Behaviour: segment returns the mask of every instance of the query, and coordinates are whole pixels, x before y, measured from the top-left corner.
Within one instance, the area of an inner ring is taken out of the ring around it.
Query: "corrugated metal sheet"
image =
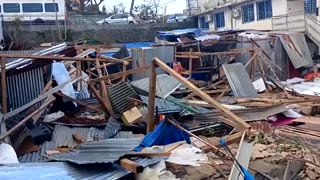
[[[41,67],[35,69],[12,76],[8,76],[7,79],[7,90],[9,103],[9,107],[13,110],[18,108],[28,103],[39,96],[41,92],[45,85],[44,84],[43,74],[43,70]]]
[[[25,54],[23,55],[28,54],[34,54],[39,52],[42,50],[21,50],[17,51],[0,51],[0,55],[3,54],[11,55],[16,54],[14,55],[21,54]],[[17,59],[15,58],[6,58],[6,62],[8,62],[6,63],[14,61]]]
[[[73,133],[77,133],[86,139],[86,141],[95,141],[112,137],[118,132],[122,125],[117,121],[113,119],[109,119],[104,129],[99,129],[91,127],[92,128],[71,128],[64,126],[56,125],[54,130],[52,140],[41,145],[41,149],[39,151],[25,154],[19,157],[19,161],[25,163],[30,162],[28,163],[43,162],[49,161],[46,154],[47,150],[55,148],[62,146],[73,147],[78,144],[73,140],[72,135]],[[128,138],[133,136],[132,132],[123,132],[119,134],[118,133],[117,137]]]
[[[107,165],[101,166],[75,166],[70,164],[59,162],[53,162],[49,163],[35,163],[31,164],[27,163],[23,164],[14,164],[10,165],[0,166],[0,179],[11,179],[20,180],[33,179],[68,180],[82,179],[93,180],[117,180],[126,176],[130,174],[130,173],[118,165],[114,164]],[[132,178],[126,177],[130,179]]]
[[[161,161],[162,160],[167,159],[164,157],[155,157],[151,158],[140,158],[133,160],[135,159],[132,159],[133,161],[143,166],[144,167],[146,167],[157,163]]]
[[[47,150],[55,148],[55,143],[53,142],[46,142],[41,145],[41,149],[38,151],[30,153],[27,153],[21,156],[19,156],[19,162],[22,163],[34,163],[45,162],[49,161],[49,159],[42,155],[46,155],[46,152]]]
[[[181,85],[181,84],[178,80],[173,77],[166,74],[159,74],[161,75],[157,75],[156,80],[157,78],[156,87],[156,94],[157,96],[162,98],[165,99]],[[142,91],[146,93],[149,92],[149,78],[145,78],[140,80],[134,81],[132,81],[131,84],[133,86],[137,89]]]
[[[170,113],[181,112],[183,109],[179,106],[173,103],[163,99],[157,98],[155,100],[155,109],[156,107],[158,108],[158,112],[163,114]],[[148,99],[150,99],[146,96],[140,96],[144,103],[148,104]]]
[[[114,113],[119,114],[121,114],[127,110],[128,110],[131,103],[128,99],[128,97],[134,97],[134,98],[138,96],[137,94],[128,82],[120,82],[120,83],[113,85],[108,88],[109,97],[111,102],[112,110],[113,108]]]
[[[66,43],[62,43],[55,46],[45,49],[33,54],[34,55],[46,55],[56,53],[64,49],[67,45]],[[30,63],[33,60],[31,59],[20,58],[13,61],[7,63],[6,66],[6,70],[14,68]]]
[[[233,114],[234,113],[242,119],[246,121],[253,121],[264,120],[273,115],[275,115],[283,112],[287,110],[287,108],[283,105],[280,105],[276,106],[263,108],[247,109],[232,110]],[[210,111],[212,112],[202,113],[196,114],[193,119],[194,120],[200,121],[203,122],[210,122],[219,121],[219,116],[223,116],[221,115],[223,114],[217,111]]]
[[[72,152],[66,153],[54,154],[49,157],[53,159],[60,161],[68,161],[73,162],[79,164],[85,164],[106,163],[113,162],[117,160],[126,153],[131,151],[140,144],[141,138],[120,139],[116,139],[112,138],[113,139],[106,139],[106,140],[84,143],[76,147]]]
[[[77,134],[84,138],[87,142],[90,141],[96,141],[100,140],[105,139],[105,130],[92,127],[90,128],[83,128],[77,127],[71,128],[66,126],[60,125],[56,125],[54,129],[53,134],[52,141],[55,142],[55,147],[69,147],[73,148],[79,144],[74,140],[72,136],[73,134]]]
[[[292,34],[280,35],[280,39],[284,48],[286,51],[292,63],[296,69],[306,66],[311,66],[313,63],[311,55],[306,42],[305,35],[302,33],[294,33],[296,34]]]
[[[152,61],[154,57],[158,57],[161,60],[166,63],[172,63],[174,58],[174,46],[160,46],[156,47],[148,47],[136,49],[132,49],[132,68],[136,68],[141,67],[148,65],[151,65],[151,61]],[[133,76],[133,80],[137,80],[151,76],[149,71],[144,71],[146,72],[134,74]],[[157,74],[165,73],[165,71],[160,68],[159,68],[155,70]]]
[[[244,64],[238,63],[234,63],[236,64],[223,64],[223,69],[233,93],[234,93],[235,97],[244,98],[254,98],[258,96],[258,95],[252,83],[248,74],[243,65]]]
[[[134,138],[134,134],[130,131],[120,131],[113,137],[116,138],[120,139],[127,138]]]

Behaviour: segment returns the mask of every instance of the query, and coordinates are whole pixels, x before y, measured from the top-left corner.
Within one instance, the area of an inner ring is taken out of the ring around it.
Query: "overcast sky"
[[[167,10],[166,14],[182,13],[185,8],[186,10],[186,0],[160,0],[160,6],[163,6],[160,8],[164,9],[167,4]],[[110,10],[114,7],[113,6],[120,4],[118,3],[123,3],[128,12],[131,4],[131,0],[106,0],[101,4],[104,4],[106,7],[107,11],[112,11]],[[142,4],[145,1],[143,0],[135,0],[135,6]],[[163,14],[163,10],[159,12]]]

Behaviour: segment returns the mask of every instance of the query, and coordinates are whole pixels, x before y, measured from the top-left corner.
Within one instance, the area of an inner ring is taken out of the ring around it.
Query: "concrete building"
[[[235,29],[245,29],[268,30],[273,30],[273,18],[276,17],[300,13],[317,14],[319,10],[320,0],[198,0],[199,18],[199,28],[206,28],[218,30]]]

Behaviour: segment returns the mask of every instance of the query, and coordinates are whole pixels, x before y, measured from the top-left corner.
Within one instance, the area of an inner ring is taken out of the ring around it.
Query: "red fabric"
[[[173,66],[174,71],[181,75],[184,69],[181,64],[180,62],[175,62],[174,61]]]
[[[308,81],[309,80],[313,80],[314,78],[314,72],[313,71],[309,73],[304,76],[304,79]],[[319,71],[316,77],[320,77],[320,74]]]

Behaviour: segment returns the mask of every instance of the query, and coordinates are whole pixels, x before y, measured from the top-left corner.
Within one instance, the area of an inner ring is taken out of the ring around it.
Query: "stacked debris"
[[[221,34],[196,37],[185,36],[176,47],[154,47],[147,50],[142,49],[128,50],[125,46],[117,49],[119,51],[110,55],[111,48],[81,44],[62,44],[43,50],[31,55],[2,54],[1,73],[1,82],[2,88],[0,153],[0,164],[6,164],[0,167],[0,177],[21,179],[31,172],[34,178],[44,177],[51,178],[67,177],[71,179],[118,179],[125,178],[148,179],[226,179],[251,178],[262,179],[316,179],[320,178],[320,164],[318,152],[320,118],[318,108],[320,100],[317,65],[313,63],[304,38],[299,34],[284,34],[248,32],[238,34],[233,32],[232,35]],[[282,69],[284,63],[292,63],[292,68],[304,68],[305,75],[293,77]],[[291,60],[278,64],[278,50],[273,47],[281,47]],[[229,43],[233,45],[216,48],[212,45]],[[168,56],[161,52],[167,48],[174,54]],[[191,44],[200,41],[198,50]],[[147,58],[146,52],[151,53],[153,57]],[[163,56],[166,61],[153,56]],[[19,59],[6,62],[7,58]]]

